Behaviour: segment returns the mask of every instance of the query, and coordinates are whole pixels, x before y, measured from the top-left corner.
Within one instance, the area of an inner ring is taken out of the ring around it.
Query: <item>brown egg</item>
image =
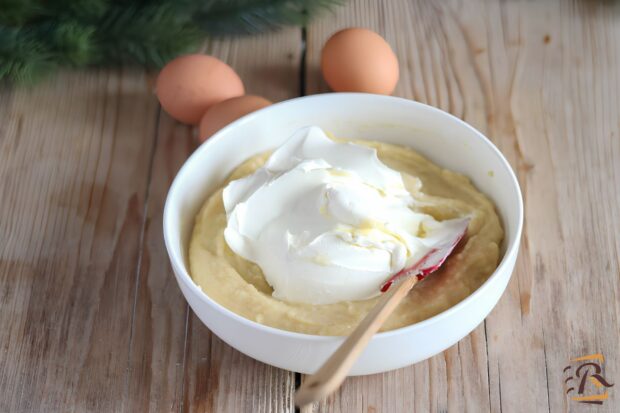
[[[216,104],[206,111],[200,122],[199,131],[199,138],[201,142],[204,141],[220,129],[237,119],[249,113],[270,105],[272,102],[262,97],[250,95],[231,98]]]
[[[348,28],[335,33],[326,43],[322,50],[321,63],[321,70],[326,81],[332,90],[340,92],[363,92],[389,95],[394,91],[399,77],[399,68],[397,58],[390,46],[381,36],[370,30],[359,28]]]
[[[214,104],[232,97],[244,95],[244,87],[241,80],[231,67],[215,57],[197,54],[192,54],[179,57],[171,61],[161,70],[156,83],[156,93],[161,104],[165,111],[178,121],[190,124],[197,124],[208,108]]]

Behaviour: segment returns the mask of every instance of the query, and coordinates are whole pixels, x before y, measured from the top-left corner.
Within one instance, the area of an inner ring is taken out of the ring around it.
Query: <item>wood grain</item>
[[[139,254],[150,151],[153,144],[157,107],[148,90],[144,74],[116,71],[92,73],[65,73],[34,89],[4,90],[1,107],[2,129],[0,136],[0,238],[0,284],[2,288],[0,303],[0,412],[73,411],[121,411],[126,400],[126,374],[137,258]]]
[[[455,114],[487,134],[508,158],[518,175],[525,197],[526,225],[517,268],[506,294],[484,324],[455,346],[424,363],[382,375],[350,379],[340,393],[306,411],[390,411],[395,410],[438,411],[595,411],[617,411],[617,400],[595,407],[568,402],[564,392],[562,370],[571,357],[601,352],[606,355],[606,372],[620,372],[617,344],[619,340],[619,245],[616,234],[620,226],[618,210],[620,185],[620,157],[618,113],[618,70],[620,18],[619,6],[611,2],[384,1],[352,1],[347,8],[308,27],[308,93],[327,90],[318,72],[321,46],[330,34],[341,28],[353,26],[369,27],[384,35],[400,59],[401,78],[395,94],[434,105]]]

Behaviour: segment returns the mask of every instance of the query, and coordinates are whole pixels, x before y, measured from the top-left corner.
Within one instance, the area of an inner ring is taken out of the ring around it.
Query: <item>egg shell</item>
[[[249,95],[231,98],[216,104],[206,111],[200,122],[199,131],[199,137],[200,141],[204,141],[220,129],[232,122],[245,115],[272,104],[269,100],[259,96]]]
[[[212,56],[197,54],[192,54],[179,57],[171,61],[161,70],[156,83],[156,94],[164,110],[174,118],[179,121],[190,124],[197,124],[203,115],[209,107],[224,100],[244,94],[244,87],[242,81],[232,68],[220,60]]]
[[[399,68],[397,58],[390,46],[382,37],[373,31],[361,28],[348,28],[335,33],[324,45],[321,58],[321,68],[324,78],[332,90],[340,92],[361,92],[390,95],[394,90],[399,79]]]

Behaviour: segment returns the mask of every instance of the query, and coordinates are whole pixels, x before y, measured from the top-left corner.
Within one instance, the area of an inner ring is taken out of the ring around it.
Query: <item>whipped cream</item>
[[[251,175],[229,183],[224,190],[223,199],[227,217],[227,226],[224,234],[226,242],[236,254],[259,265],[276,298],[288,301],[319,304],[368,299],[380,294],[381,285],[397,272],[417,262],[428,253],[445,233],[446,222],[439,222],[429,215],[415,211],[416,201],[405,188],[401,174],[383,164],[378,158],[375,149],[351,143],[337,143],[328,138],[319,127],[309,127],[298,131],[271,155],[264,166]]]

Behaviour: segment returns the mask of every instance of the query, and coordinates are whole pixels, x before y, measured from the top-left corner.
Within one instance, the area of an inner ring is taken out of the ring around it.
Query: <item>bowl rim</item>
[[[380,101],[390,101],[418,107],[428,111],[437,113],[454,121],[473,132],[474,136],[488,146],[504,168],[508,171],[509,177],[518,198],[516,231],[511,239],[507,240],[506,249],[497,267],[484,283],[459,302],[445,310],[431,317],[413,324],[388,331],[376,333],[371,340],[375,341],[409,333],[437,323],[463,308],[483,294],[508,265],[513,255],[517,254],[521,237],[524,218],[522,193],[518,180],[510,164],[499,150],[485,135],[463,120],[451,114],[433,106],[406,98],[365,93],[345,92],[341,93],[324,93],[298,97],[276,103],[251,113],[240,118],[221,129],[203,143],[186,159],[174,178],[166,197],[163,215],[163,230],[166,249],[177,280],[184,282],[198,297],[223,315],[232,318],[248,327],[267,333],[274,334],[293,339],[300,339],[318,342],[331,342],[347,336],[319,335],[295,332],[262,324],[246,318],[226,308],[207,295],[192,279],[182,257],[173,248],[171,239],[172,203],[171,199],[178,196],[179,186],[191,164],[201,157],[201,154],[224,138],[228,131],[240,125],[251,121],[256,117],[265,115],[282,107],[298,101],[349,98],[374,99]]]

